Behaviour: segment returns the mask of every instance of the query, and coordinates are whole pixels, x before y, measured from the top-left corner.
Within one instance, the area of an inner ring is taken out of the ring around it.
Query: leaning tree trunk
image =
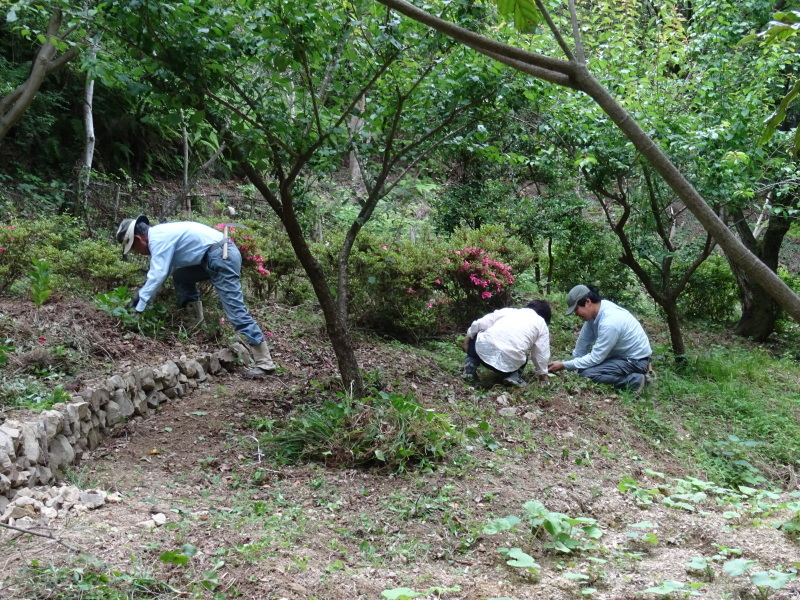
[[[34,59],[28,79],[15,89],[0,99],[0,143],[11,129],[22,117],[24,113],[32,103],[45,78],[63,67],[77,55],[77,47],[72,47],[64,54],[57,56],[58,50],[54,42],[57,38],[62,21],[62,10],[56,9],[52,14],[45,37],[45,41]]]
[[[707,232],[711,234],[730,261],[739,265],[779,303],[796,321],[800,323],[800,297],[740,242],[655,142],[601,83],[592,77],[581,54],[576,58],[564,42],[541,0],[535,0],[537,7],[544,17],[569,60],[564,61],[533,53],[487,38],[439,18],[416,7],[405,0],[375,0],[468,46],[485,55],[522,72],[551,83],[583,92],[593,99],[657,172],[688,208]]]

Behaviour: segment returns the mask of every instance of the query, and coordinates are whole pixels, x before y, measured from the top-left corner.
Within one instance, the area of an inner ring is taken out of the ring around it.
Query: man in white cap
[[[571,360],[550,362],[548,369],[551,373],[563,370],[575,371],[597,383],[608,384],[620,389],[625,389],[640,393],[649,382],[648,374],[652,350],[647,336],[638,320],[629,312],[609,300],[602,299],[596,286],[577,285],[571,289],[567,296],[567,314],[575,314],[584,321]]]
[[[245,373],[246,377],[257,378],[272,374],[276,371],[263,333],[245,306],[240,280],[242,258],[236,245],[221,232],[206,225],[194,222],[175,222],[150,226],[148,219],[143,215],[133,219],[124,219],[117,230],[116,239],[123,245],[123,255],[131,251],[151,258],[146,282],[131,301],[130,307],[142,313],[171,272],[181,307],[188,307],[200,322],[204,316],[197,283],[208,280],[212,282],[225,312],[236,331],[246,338],[253,352],[256,365]]]

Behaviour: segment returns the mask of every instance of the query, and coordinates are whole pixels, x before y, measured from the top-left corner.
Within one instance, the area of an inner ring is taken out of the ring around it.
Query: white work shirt
[[[652,350],[647,336],[638,320],[630,312],[610,301],[603,299],[596,317],[584,323],[572,355],[573,359],[563,363],[566,370],[578,370],[598,365],[610,358],[644,359],[652,356]]]
[[[150,227],[148,234],[148,247],[150,251],[150,264],[145,285],[139,291],[139,301],[135,309],[141,312],[145,310],[149,302],[174,269],[201,264],[202,259],[209,247],[223,239],[223,233],[204,224],[193,222],[172,222]]]
[[[469,338],[476,338],[475,346],[478,356],[487,364],[503,372],[507,373],[515,371],[525,364],[529,351],[537,374],[546,374],[550,355],[549,328],[542,318],[534,309],[524,308],[504,308],[495,311],[473,322],[467,332]]]

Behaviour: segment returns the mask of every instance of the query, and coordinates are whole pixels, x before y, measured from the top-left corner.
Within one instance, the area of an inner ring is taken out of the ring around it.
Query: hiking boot
[[[651,379],[649,374],[643,374],[641,381],[637,385],[632,388],[632,390],[636,396],[640,396],[643,392],[645,388],[651,384]]]
[[[526,382],[521,378],[520,371],[518,370],[506,376],[502,381],[507,384],[512,385],[519,387],[522,387],[526,385]]]
[[[276,366],[271,358],[267,342],[263,341],[259,346],[250,346],[255,362],[254,367],[245,372],[244,376],[251,379],[260,378],[265,376],[274,374],[276,370]]]
[[[477,368],[479,363],[474,357],[467,356],[464,361],[462,372],[462,379],[468,380],[477,378]]]
[[[204,311],[202,301],[192,301],[194,302],[189,302],[185,305],[185,309],[189,317],[192,321],[194,325],[199,325],[203,322],[204,318]]]

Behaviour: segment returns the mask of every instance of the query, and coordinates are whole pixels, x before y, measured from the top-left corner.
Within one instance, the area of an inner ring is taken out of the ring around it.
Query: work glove
[[[136,307],[139,301],[139,295],[138,291],[134,291],[130,300],[125,304],[125,308],[130,309],[132,309]]]

